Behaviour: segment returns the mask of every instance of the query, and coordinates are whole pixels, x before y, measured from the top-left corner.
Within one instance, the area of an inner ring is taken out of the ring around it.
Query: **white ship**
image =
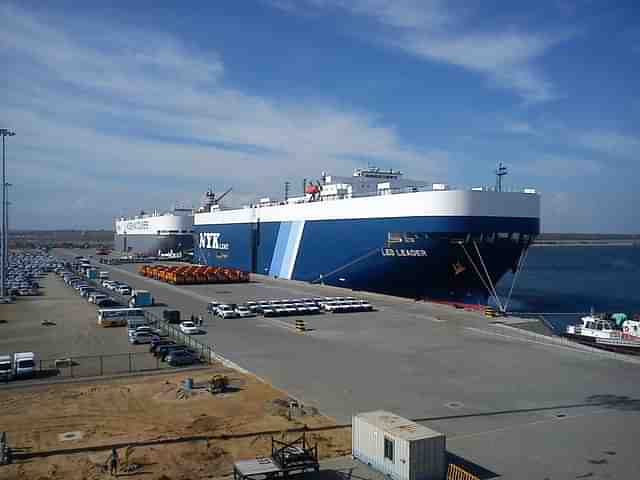
[[[193,248],[193,213],[192,209],[175,208],[170,211],[162,213],[156,211],[149,214],[142,212],[138,216],[116,218],[115,223],[115,250],[125,253],[152,256],[160,256],[169,252],[181,254]]]

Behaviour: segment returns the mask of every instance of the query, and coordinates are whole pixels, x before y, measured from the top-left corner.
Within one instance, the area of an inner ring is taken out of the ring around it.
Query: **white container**
[[[352,456],[380,472],[391,477],[396,480],[442,480],[446,478],[446,439],[445,435],[386,411],[375,411],[355,415],[352,420]]]
[[[432,190],[437,191],[445,191],[449,189],[449,188],[448,184],[434,183],[432,186]]]

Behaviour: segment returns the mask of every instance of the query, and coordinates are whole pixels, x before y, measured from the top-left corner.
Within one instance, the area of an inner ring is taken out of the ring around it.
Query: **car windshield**
[[[6,371],[11,370],[11,364],[9,363],[3,363],[1,364],[0,365],[0,371]]]
[[[183,325],[185,327],[193,327],[194,325],[194,323],[190,322],[184,322]]]
[[[35,366],[33,365],[35,365],[33,360],[21,360],[23,361],[19,361],[18,364],[19,368],[30,368]]]

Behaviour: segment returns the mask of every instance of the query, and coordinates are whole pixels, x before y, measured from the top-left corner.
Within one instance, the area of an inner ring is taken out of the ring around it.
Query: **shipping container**
[[[442,480],[446,478],[447,465],[446,456],[446,439],[445,435],[389,412],[383,411],[375,411],[356,415],[352,419],[352,453],[353,457],[396,480]]]

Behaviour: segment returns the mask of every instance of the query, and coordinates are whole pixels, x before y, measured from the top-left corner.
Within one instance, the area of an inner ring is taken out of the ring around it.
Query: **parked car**
[[[139,325],[136,327],[131,329],[131,328],[128,329],[128,333],[130,336],[136,333],[141,332],[146,332],[156,334],[156,333],[152,327],[148,325]]]
[[[161,361],[164,361],[167,355],[173,351],[178,350],[187,350],[187,346],[176,344],[172,345],[168,345],[160,346],[155,350],[154,355],[160,358]]]
[[[236,307],[235,310],[236,314],[241,318],[254,317],[255,315],[248,307],[240,305],[241,306]]]
[[[207,312],[214,315],[217,315],[218,308],[220,304],[220,302],[213,300],[215,301],[212,301],[208,302],[207,308]]]
[[[164,346],[173,345],[177,345],[173,340],[165,339],[156,336],[156,337],[152,338],[150,344],[150,350],[149,348],[150,353],[155,353],[159,347]]]
[[[106,298],[96,302],[96,305],[100,308],[112,308],[121,307],[121,304],[111,298]]]
[[[13,378],[13,370],[12,357],[9,355],[0,355],[0,381],[4,381],[7,382]]]
[[[25,377],[33,375],[35,368],[35,354],[32,352],[22,352],[18,353],[14,353],[13,362],[13,372],[15,377]]]
[[[116,290],[116,292],[122,295],[130,295],[131,293],[131,288],[127,285],[120,285]]]
[[[83,297],[89,297],[89,295],[93,293],[97,293],[99,291],[95,288],[91,287],[84,287],[79,290],[80,295]]]
[[[189,321],[185,321],[181,323],[180,322],[179,328],[181,332],[188,335],[193,334],[199,333],[199,329],[194,322]]]
[[[234,318],[238,316],[233,307],[230,305],[223,304],[218,306],[217,313],[221,318]]]
[[[199,360],[195,355],[185,350],[174,350],[167,356],[166,361],[169,365],[174,366],[190,365],[195,363]]]
[[[151,343],[152,337],[156,336],[153,332],[147,331],[136,331],[131,335],[129,337],[129,342],[132,344],[147,344]]]
[[[96,303],[101,300],[109,298],[108,297],[108,296],[104,294],[98,292],[94,292],[89,295],[88,301],[91,303]]]

